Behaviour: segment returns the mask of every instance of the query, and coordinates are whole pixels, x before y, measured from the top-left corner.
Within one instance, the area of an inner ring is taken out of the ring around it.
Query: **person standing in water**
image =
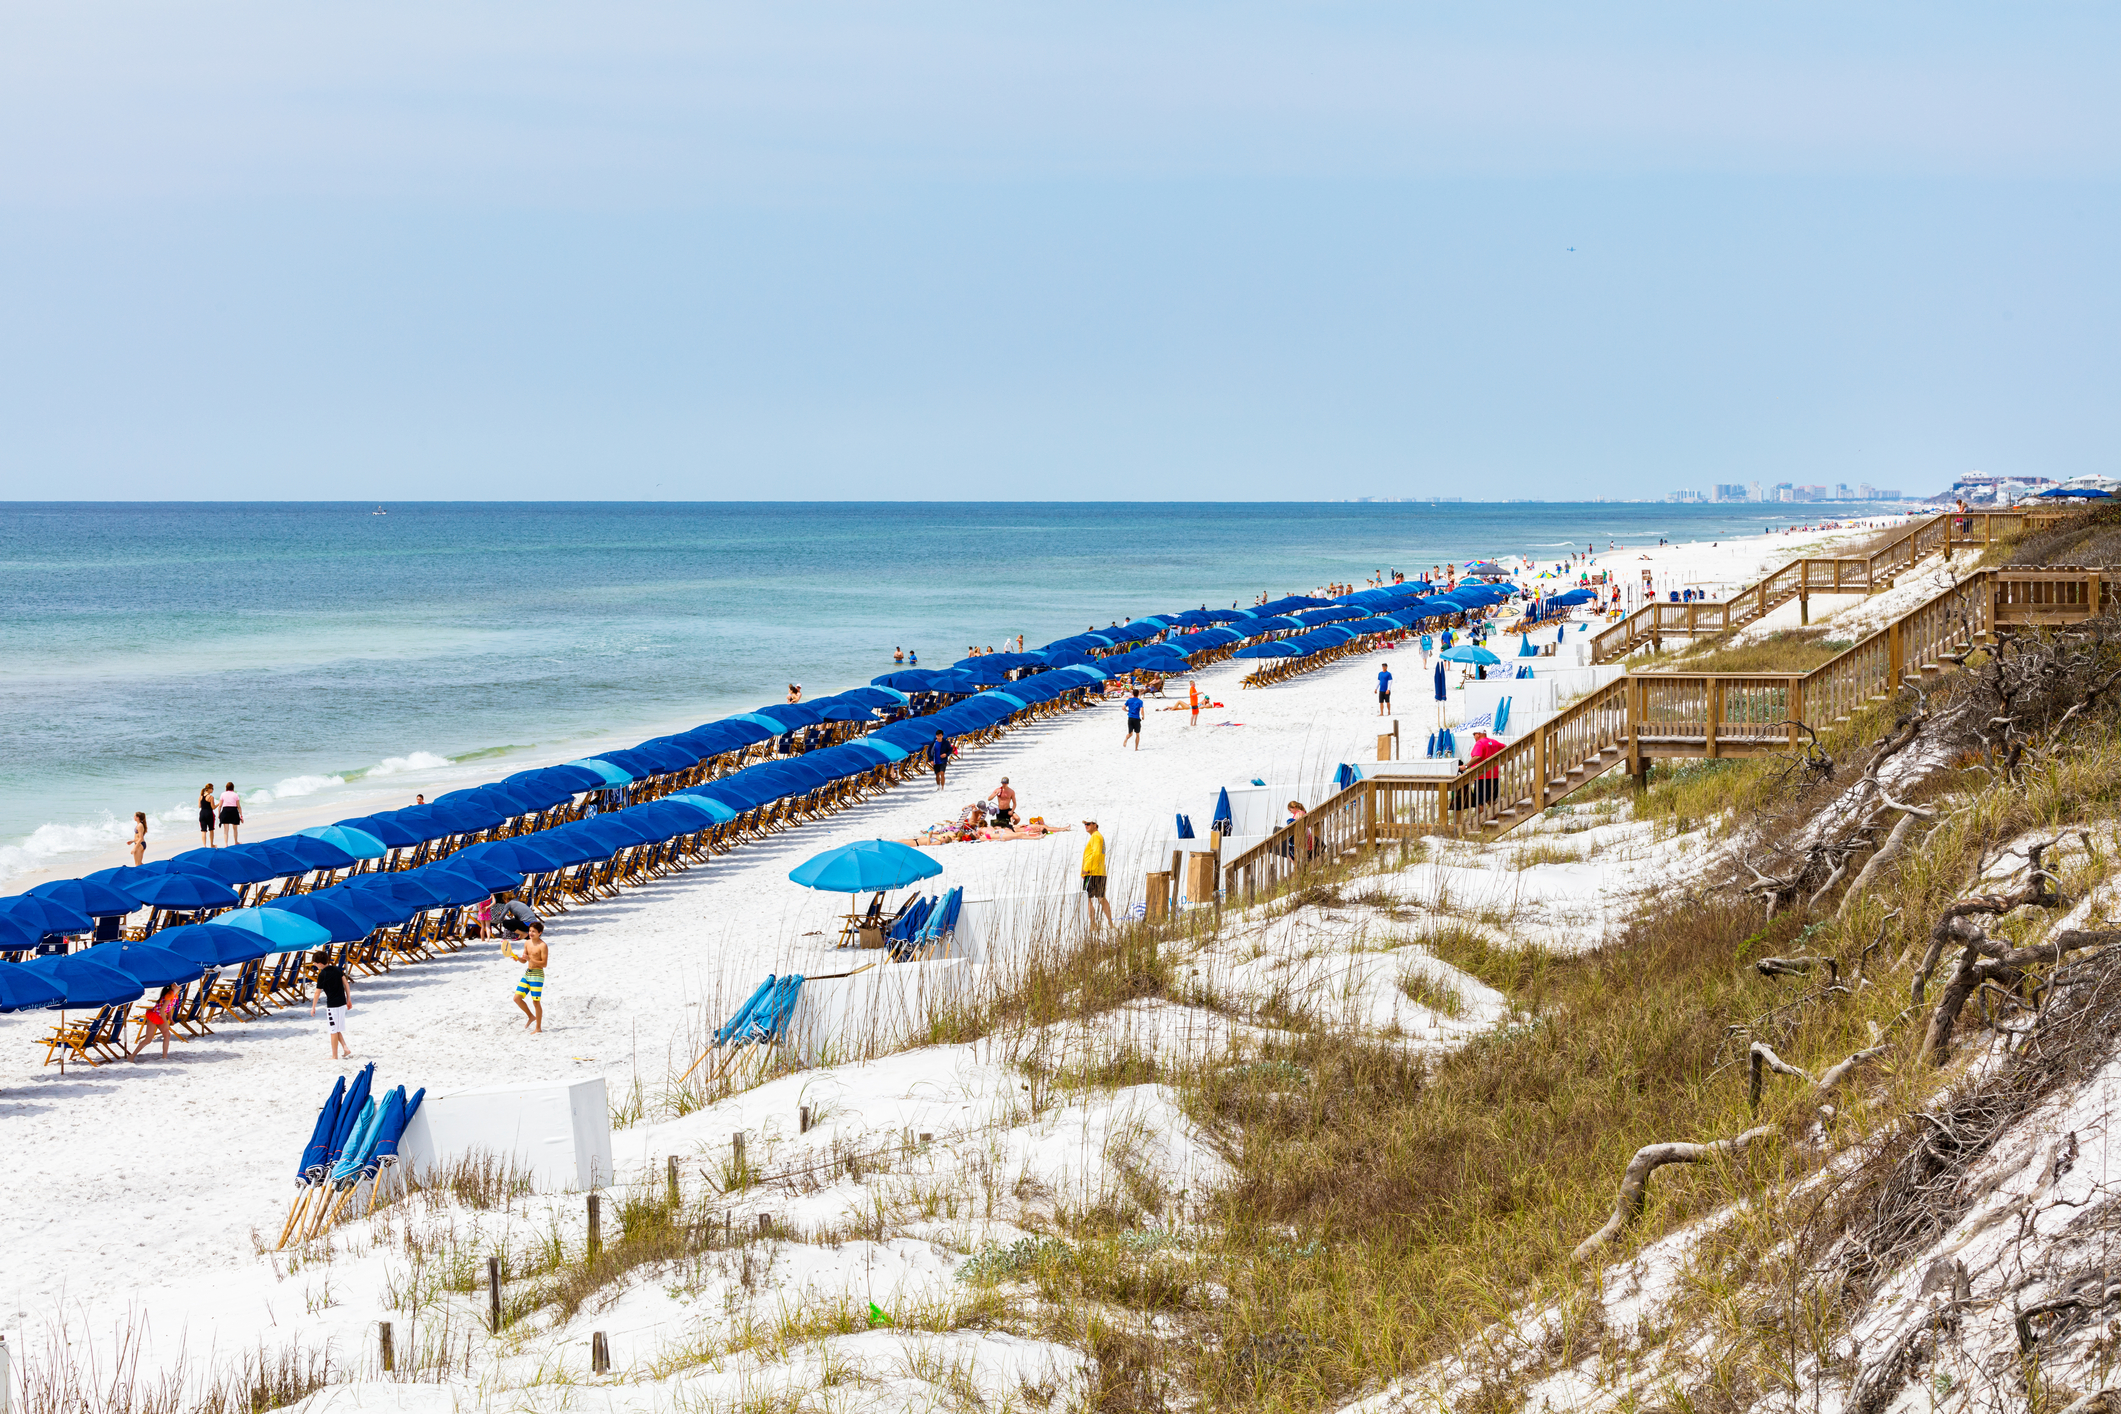
[[[525,1026],[536,1034],[542,1033],[542,991],[549,950],[543,936],[543,921],[532,921],[528,927],[522,956],[518,958],[509,939],[503,936],[504,954],[512,961],[519,961],[526,968],[515,990],[515,1002],[526,1018]]]
[[[144,860],[148,834],[148,825],[145,813],[136,811],[134,815],[134,830],[129,845],[133,866],[138,867]]]

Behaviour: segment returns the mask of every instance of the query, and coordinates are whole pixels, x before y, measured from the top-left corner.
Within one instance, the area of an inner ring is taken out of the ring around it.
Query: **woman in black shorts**
[[[202,847],[214,847],[214,831],[216,822],[214,789],[210,782],[202,787],[197,803],[199,828],[202,836]]]
[[[240,801],[233,782],[229,781],[220,799],[219,820],[223,830],[226,844],[233,845],[240,842],[239,830],[242,820]]]

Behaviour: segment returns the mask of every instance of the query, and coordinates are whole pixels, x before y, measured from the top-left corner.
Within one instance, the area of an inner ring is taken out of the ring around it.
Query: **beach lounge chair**
[[[89,1051],[89,1047],[119,1008],[115,1006],[106,1006],[89,1016],[55,1024],[44,1039],[47,1049],[44,1064],[51,1064],[56,1054],[63,1065],[66,1059],[86,1060],[90,1065],[101,1064]]]
[[[196,1036],[212,1034],[203,1017],[203,1010],[219,976],[220,968],[209,968],[187,991],[174,1007],[169,1019],[171,1030],[188,1039]]]
[[[860,945],[860,935],[865,930],[881,934],[884,892],[880,890],[875,893],[866,912],[843,916],[843,926],[835,946]]]

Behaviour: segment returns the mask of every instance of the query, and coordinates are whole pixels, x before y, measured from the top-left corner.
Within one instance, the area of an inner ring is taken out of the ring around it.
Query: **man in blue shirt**
[[[954,746],[950,743],[941,730],[937,730],[932,743],[928,746],[927,751],[935,776],[936,787],[939,791],[945,788],[945,776],[947,763],[954,754]]]
[[[1382,664],[1377,678],[1378,715],[1383,716],[1388,715],[1390,710],[1390,696],[1392,677],[1388,664]]]
[[[1139,695],[1130,695],[1125,704],[1127,715],[1127,734],[1122,747],[1129,741],[1138,752],[1141,737],[1142,719],[1144,704]]]

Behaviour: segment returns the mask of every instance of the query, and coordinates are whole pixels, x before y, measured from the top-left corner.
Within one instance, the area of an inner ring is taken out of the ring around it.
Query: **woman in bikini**
[[[140,866],[144,860],[148,831],[147,821],[143,811],[134,813],[134,830],[129,845],[134,868]]]

